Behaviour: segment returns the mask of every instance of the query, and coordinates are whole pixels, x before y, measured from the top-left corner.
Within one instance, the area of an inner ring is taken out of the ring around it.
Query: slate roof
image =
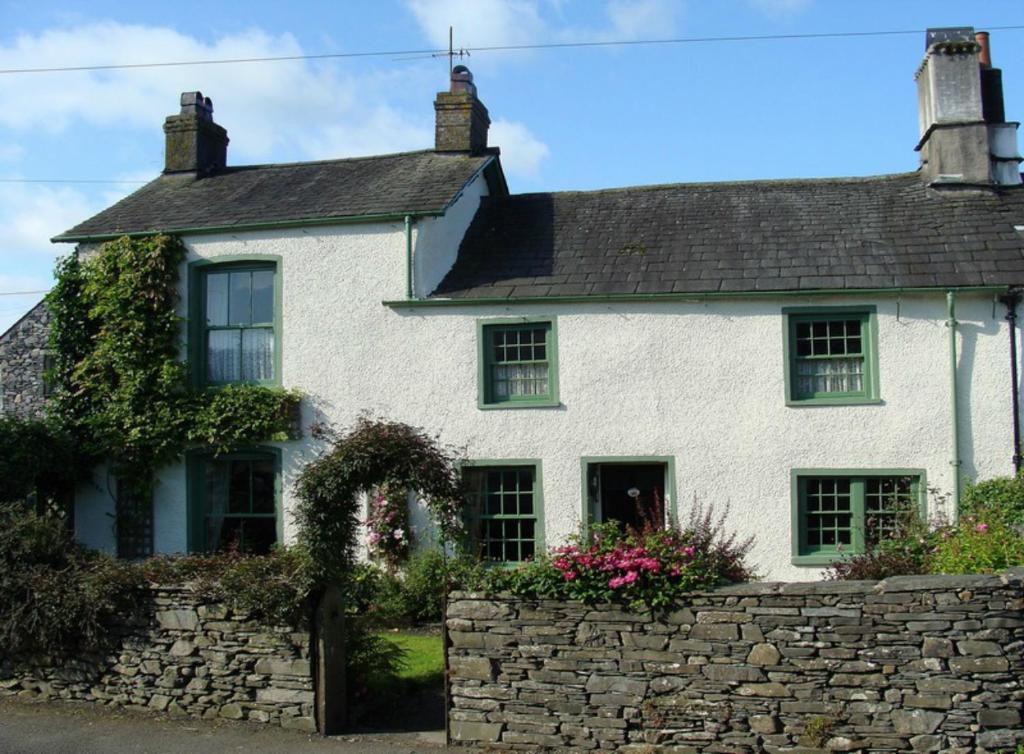
[[[859,178],[666,185],[587,192],[542,193],[486,198],[462,242],[456,264],[431,296],[446,298],[513,298],[566,295],[733,292],[1024,284],[1024,236],[1013,228],[1024,223],[1024,188],[1007,188],[999,191],[929,190],[917,173]]]
[[[376,215],[435,213],[442,212],[469,180],[494,157],[490,154],[471,156],[467,154],[423,151],[318,162],[229,167],[198,179],[193,173],[163,175],[100,213],[56,237],[54,241],[74,241],[89,237],[198,228],[238,227],[280,222]]]

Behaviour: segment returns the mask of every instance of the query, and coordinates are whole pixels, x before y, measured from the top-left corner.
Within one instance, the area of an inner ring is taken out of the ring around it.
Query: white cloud
[[[605,8],[610,27],[606,33],[607,38],[617,40],[635,40],[645,38],[664,38],[674,31],[676,24],[676,15],[679,8],[679,4],[663,0],[609,0]]]
[[[779,17],[795,15],[802,12],[811,5],[812,0],[747,0],[752,6],[769,16],[777,18]]]
[[[510,175],[531,178],[538,177],[541,164],[549,155],[550,151],[547,145],[534,136],[524,124],[498,119],[492,122],[488,142],[501,148],[501,159],[504,170]]]
[[[38,184],[0,184],[0,257],[6,267],[10,268],[11,260],[32,255],[42,255],[53,257],[65,250],[51,244],[49,239],[87,218],[99,210],[102,204],[98,201],[91,201],[81,192],[73,188]]]
[[[449,26],[454,27],[455,45],[461,47],[496,46],[524,44],[538,41],[546,37],[546,24],[542,19],[538,3],[534,0],[407,0],[407,5],[431,43],[440,49],[447,49],[449,40]]]
[[[561,0],[450,0],[407,0],[407,5],[431,43],[440,48],[448,48],[448,26],[454,27],[456,47],[496,46],[546,43],[554,40],[569,41],[634,40],[649,36],[665,36],[674,30],[680,4],[674,0],[607,0],[603,7],[604,21],[600,26],[566,24],[565,19],[567,4]]]
[[[214,100],[216,119],[230,131],[231,154],[242,158],[239,162],[264,160],[283,150],[305,157],[341,157],[359,152],[362,143],[382,152],[411,147],[409,129],[381,130],[381,125],[405,120],[389,95],[392,90],[380,84],[402,74],[342,74],[340,66],[330,62],[288,61],[284,62],[12,75],[0,78],[0,97],[19,106],[0,110],[0,125],[24,134],[38,129],[59,134],[77,122],[106,127],[158,129],[164,117],[176,111],[179,92],[200,89]],[[302,46],[289,34],[272,35],[257,29],[222,37],[209,44],[168,28],[106,22],[20,35],[7,46],[0,46],[0,68],[115,64],[127,61],[175,61],[303,55]],[[344,129],[348,143],[325,137],[330,129]],[[327,142],[340,151],[326,155],[321,151]]]

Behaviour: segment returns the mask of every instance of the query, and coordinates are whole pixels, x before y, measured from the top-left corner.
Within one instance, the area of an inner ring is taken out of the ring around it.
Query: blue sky
[[[727,42],[516,52],[476,52],[467,60],[493,121],[491,143],[499,146],[513,192],[596,188],[653,183],[872,174],[914,170],[917,117],[913,74],[923,55],[925,27],[967,25],[986,27],[1024,24],[1024,9],[1019,0],[898,0],[392,0],[329,2],[55,2],[0,0],[0,69],[436,48],[446,46],[448,25],[454,25],[457,46],[865,31],[923,30],[914,34],[833,39]],[[125,181],[105,184],[0,182],[0,292],[45,289],[55,256],[69,249],[47,241],[159,173],[162,166],[162,120],[176,111],[180,91],[199,89],[215,101],[215,118],[230,132],[229,165],[319,159],[429,147],[432,142],[433,96],[447,84],[447,60],[421,56],[385,57],[62,73],[0,75],[0,179],[67,179]],[[1024,29],[992,32],[993,63],[1004,69],[1007,118],[1024,118],[1024,62],[1019,55]],[[38,300],[36,295],[0,297],[0,332]]]

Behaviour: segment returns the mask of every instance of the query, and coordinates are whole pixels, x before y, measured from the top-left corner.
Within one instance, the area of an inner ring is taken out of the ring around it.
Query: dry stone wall
[[[938,576],[893,578],[880,582],[771,583],[738,585],[692,596],[676,609],[659,614],[630,612],[616,606],[455,593],[448,607],[452,700],[449,715],[454,742],[494,749],[533,751],[612,751],[638,754],[716,752],[944,752],[954,754],[1012,751],[1024,741],[1021,712],[1024,701],[1024,568],[999,576]]]
[[[110,651],[58,661],[35,658],[0,658],[0,693],[33,699],[85,700],[109,705],[142,708],[177,716],[247,720],[311,732],[315,731],[313,682],[311,676],[308,633],[264,625],[223,605],[203,602],[188,588],[161,587],[152,589],[149,601],[133,616],[125,616],[110,627],[114,648]]]

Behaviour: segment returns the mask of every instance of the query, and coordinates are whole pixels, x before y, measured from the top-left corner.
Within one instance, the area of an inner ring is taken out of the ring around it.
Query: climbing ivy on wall
[[[144,238],[121,238],[102,245],[98,250],[62,258],[56,269],[57,283],[46,300],[52,314],[51,336],[54,364],[50,378],[55,387],[49,410],[54,424],[73,437],[81,453],[93,459],[108,459],[114,472],[135,494],[148,495],[157,469],[180,457],[189,444],[204,444],[219,452],[238,444],[288,437],[297,393],[258,386],[237,386],[215,390],[195,390],[189,384],[186,364],[179,360],[182,320],[177,314],[179,271],[187,252],[178,237],[158,235]]]

